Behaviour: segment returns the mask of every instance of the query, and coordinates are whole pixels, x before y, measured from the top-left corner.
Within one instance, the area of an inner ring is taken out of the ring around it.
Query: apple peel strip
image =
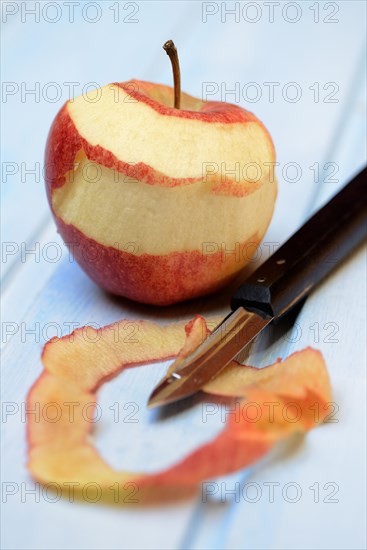
[[[238,405],[240,414],[230,415],[221,432],[211,441],[195,450],[178,463],[159,473],[149,474],[116,470],[109,466],[98,453],[92,442],[92,425],[82,414],[83,406],[74,407],[70,415],[70,402],[83,405],[97,402],[96,392],[102,384],[126,368],[177,357],[173,367],[194,349],[210,331],[207,325],[214,326],[219,320],[196,316],[190,323],[181,322],[162,326],[152,322],[124,320],[97,330],[87,326],[61,338],[53,338],[45,345],[42,356],[44,370],[30,390],[27,399],[27,410],[32,410],[36,403],[42,408],[57,404],[57,421],[51,422],[42,415],[38,422],[31,413],[27,417],[28,467],[33,478],[52,489],[53,485],[70,499],[70,487],[76,496],[82,498],[79,488],[93,483],[101,493],[98,500],[111,503],[156,503],[195,496],[204,480],[228,474],[252,464],[263,456],[278,442],[296,433],[304,433],[321,423],[328,414],[328,404],[331,400],[331,388],[325,363],[320,352],[310,348],[293,354],[285,360],[261,369],[241,365],[234,361],[212,382],[202,389],[214,400],[230,400]],[[250,407],[257,411],[258,419],[250,418]],[[284,410],[290,410],[291,421],[284,416]],[[315,418],[315,404],[320,416]],[[90,335],[99,332],[93,340]],[[86,339],[85,330],[91,331]],[[133,494],[138,498],[129,498]]]

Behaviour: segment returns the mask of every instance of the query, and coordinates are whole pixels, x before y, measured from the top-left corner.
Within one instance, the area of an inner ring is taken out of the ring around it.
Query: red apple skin
[[[219,290],[235,276],[233,267],[239,262],[239,257],[246,257],[249,251],[253,252],[259,244],[260,240],[255,236],[236,248],[236,255],[226,255],[220,250],[212,254],[205,254],[197,250],[186,252],[173,252],[169,254],[160,256],[146,254],[138,255],[103,245],[88,237],[72,225],[64,223],[60,218],[56,217],[56,221],[59,231],[68,247],[72,250],[73,256],[86,273],[102,288],[110,293],[122,296],[143,303],[163,306],[212,293]],[[223,278],[226,272],[230,273],[227,277]]]
[[[50,129],[46,145],[45,158],[45,177],[47,194],[52,210],[51,195],[52,189],[62,186],[65,182],[65,175],[68,171],[73,169],[75,157],[78,151],[83,148],[89,160],[94,161],[105,167],[115,170],[129,177],[138,179],[150,185],[162,185],[171,187],[193,183],[202,179],[188,178],[171,178],[143,163],[129,164],[118,159],[109,151],[97,145],[92,146],[80,136],[68,112],[66,103],[58,113]],[[204,121],[208,123],[243,123],[256,121],[266,132],[275,158],[275,151],[273,143],[264,125],[250,112],[235,105],[209,101],[203,103],[201,111],[194,111],[180,110],[168,107],[151,99],[143,91],[148,92],[152,88],[160,88],[165,89],[169,87],[141,81],[131,81],[127,83],[116,84],[130,94],[134,99],[144,102],[163,115]],[[251,183],[251,188],[244,190],[243,194],[253,192],[257,186]],[[224,182],[221,187],[225,187],[229,184]],[[128,88],[133,83],[134,89]]]
[[[221,122],[222,123],[233,123],[240,122],[244,123],[254,121],[261,123],[254,114],[238,106],[233,104],[214,101],[205,101],[198,100],[198,105],[200,102],[200,109],[196,111],[192,110],[177,109],[170,107],[151,98],[151,95],[155,90],[166,91],[171,89],[167,86],[154,84],[150,82],[131,80],[132,81],[121,83],[115,83],[115,85],[121,88],[133,98],[147,104],[157,112],[163,115],[202,121],[209,123]]]
[[[151,185],[175,186],[188,184],[198,180],[194,178],[170,178],[143,163],[138,163],[133,166],[118,159],[109,151],[98,145],[92,146],[79,134],[69,114],[66,103],[58,113],[51,127],[47,141],[45,155],[45,179],[47,195],[58,229],[66,244],[71,250],[75,259],[88,275],[101,287],[107,291],[143,303],[158,305],[168,305],[214,292],[226,285],[238,272],[238,257],[233,256],[223,259],[223,254],[220,250],[214,254],[206,255],[197,250],[186,252],[172,252],[163,256],[144,254],[138,255],[106,246],[88,237],[72,225],[66,223],[55,213],[52,203],[52,192],[65,183],[69,171],[73,169],[77,152],[83,149],[90,160]],[[270,136],[261,122],[251,113],[237,106],[218,102],[205,102],[199,112],[173,109],[153,100],[144,93],[151,88],[167,88],[167,87],[139,81],[131,81],[119,85],[133,97],[148,104],[163,115],[202,120],[207,123],[214,122],[230,123],[255,121],[264,128],[274,151],[274,147]],[[263,235],[254,235],[249,241],[238,243],[241,253],[245,254],[249,243],[253,250],[260,242]],[[231,190],[229,194],[243,196],[256,190],[253,184],[251,189],[241,191]],[[135,82],[139,91],[133,91],[128,87]]]

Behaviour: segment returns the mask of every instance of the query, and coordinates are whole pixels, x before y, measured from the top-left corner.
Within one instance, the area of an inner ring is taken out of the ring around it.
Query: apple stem
[[[174,83],[174,108],[180,109],[181,89],[181,84],[180,69],[177,48],[172,40],[168,40],[163,46],[163,48],[166,52],[170,59],[172,66],[173,75]]]

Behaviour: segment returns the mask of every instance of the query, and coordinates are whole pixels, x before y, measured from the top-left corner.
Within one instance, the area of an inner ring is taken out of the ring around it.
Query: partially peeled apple
[[[222,102],[204,101],[180,92],[177,52],[170,40],[164,46],[172,61],[175,83],[175,88],[136,80],[108,85],[99,89],[96,102],[84,95],[68,101],[56,116],[50,131],[46,148],[45,169],[48,198],[60,233],[80,265],[97,284],[108,291],[143,303],[165,305],[217,291],[239,272],[255,252],[271,220],[277,189],[274,173],[275,153],[271,137],[262,123],[251,113],[238,106]]]

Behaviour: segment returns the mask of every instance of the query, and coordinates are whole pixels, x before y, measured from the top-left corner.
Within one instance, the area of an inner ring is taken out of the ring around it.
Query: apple
[[[51,127],[46,146],[45,169],[48,199],[59,231],[78,262],[88,275],[105,290],[143,303],[166,305],[217,291],[239,272],[255,252],[271,220],[277,192],[277,184],[274,175],[275,153],[271,137],[262,123],[254,115],[239,106],[217,101],[204,101],[181,92],[177,52],[171,40],[164,46],[172,61],[175,88],[138,80],[111,84],[98,89],[96,98],[83,95],[69,101],[61,108]]]

